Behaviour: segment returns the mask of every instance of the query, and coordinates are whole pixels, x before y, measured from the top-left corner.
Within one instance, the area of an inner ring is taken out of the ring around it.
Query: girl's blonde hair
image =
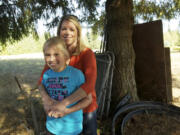
[[[75,26],[77,30],[77,37],[78,35],[77,40],[77,47],[75,51],[72,55],[79,55],[81,51],[85,49],[86,47],[82,40],[82,33],[81,35],[82,29],[77,17],[73,15],[65,15],[65,17],[64,15],[59,23],[57,30],[57,36],[60,36],[60,32],[62,25],[63,22],[66,21],[72,22]]]
[[[53,38],[49,38],[44,44],[43,49],[43,53],[45,53],[45,50],[50,47],[54,46],[58,48],[59,50],[60,48],[60,50],[64,55],[65,56],[68,58],[70,58],[70,55],[67,49],[67,47],[64,41],[59,37],[51,37]]]

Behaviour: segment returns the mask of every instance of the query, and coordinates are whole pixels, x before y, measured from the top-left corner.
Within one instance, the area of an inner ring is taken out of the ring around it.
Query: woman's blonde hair
[[[60,32],[62,25],[63,22],[66,21],[72,22],[75,26],[77,30],[77,37],[78,35],[77,40],[77,47],[75,51],[72,55],[79,55],[81,51],[85,49],[86,47],[82,40],[82,33],[81,35],[82,30],[81,26],[77,17],[73,15],[65,15],[65,17],[64,15],[59,23],[57,30],[57,36],[60,36]]]
[[[59,37],[51,37],[53,38],[49,38],[44,44],[43,49],[43,53],[45,53],[45,51],[47,48],[55,46],[56,47],[59,49],[60,49],[60,50],[64,55],[65,57],[70,58],[70,55],[68,49],[67,51],[67,47],[64,41]]]

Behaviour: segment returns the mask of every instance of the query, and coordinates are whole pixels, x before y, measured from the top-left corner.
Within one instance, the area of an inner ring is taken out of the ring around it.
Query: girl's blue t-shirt
[[[85,79],[83,73],[79,70],[71,66],[67,66],[63,71],[59,72],[54,72],[54,71],[50,69],[45,72],[43,76],[42,84],[43,84],[49,96],[54,99],[59,101],[63,101],[62,100],[70,95],[82,85],[85,81]],[[74,112],[65,116],[61,118],[55,118],[47,116],[46,125],[46,129],[47,127],[48,131],[56,135],[74,135],[79,134],[82,130],[83,114],[82,110],[81,110]],[[67,106],[70,107],[77,103],[77,102]]]

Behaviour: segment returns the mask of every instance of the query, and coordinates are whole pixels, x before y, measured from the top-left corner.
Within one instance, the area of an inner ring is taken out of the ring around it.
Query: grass
[[[37,40],[35,40],[32,36],[31,34],[29,37],[26,37],[22,40],[18,42],[16,42],[12,44],[8,43],[8,44],[5,49],[1,50],[3,49],[1,47],[0,55],[14,55],[21,54],[36,53],[41,52],[42,50],[43,43],[45,42],[45,38],[42,36]]]

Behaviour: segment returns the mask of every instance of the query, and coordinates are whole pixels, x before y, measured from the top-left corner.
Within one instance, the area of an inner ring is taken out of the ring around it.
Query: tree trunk
[[[111,104],[112,108],[117,105],[117,104],[121,99],[124,96],[128,93],[132,96],[132,100],[130,101],[137,101],[138,99],[136,86],[134,69],[135,59],[135,55],[132,42],[133,22],[134,22],[133,17],[132,11],[133,9],[133,4],[132,0],[107,0],[106,3],[106,26],[105,31],[106,51],[112,51],[115,55],[115,66],[113,82],[112,93],[112,100]]]

